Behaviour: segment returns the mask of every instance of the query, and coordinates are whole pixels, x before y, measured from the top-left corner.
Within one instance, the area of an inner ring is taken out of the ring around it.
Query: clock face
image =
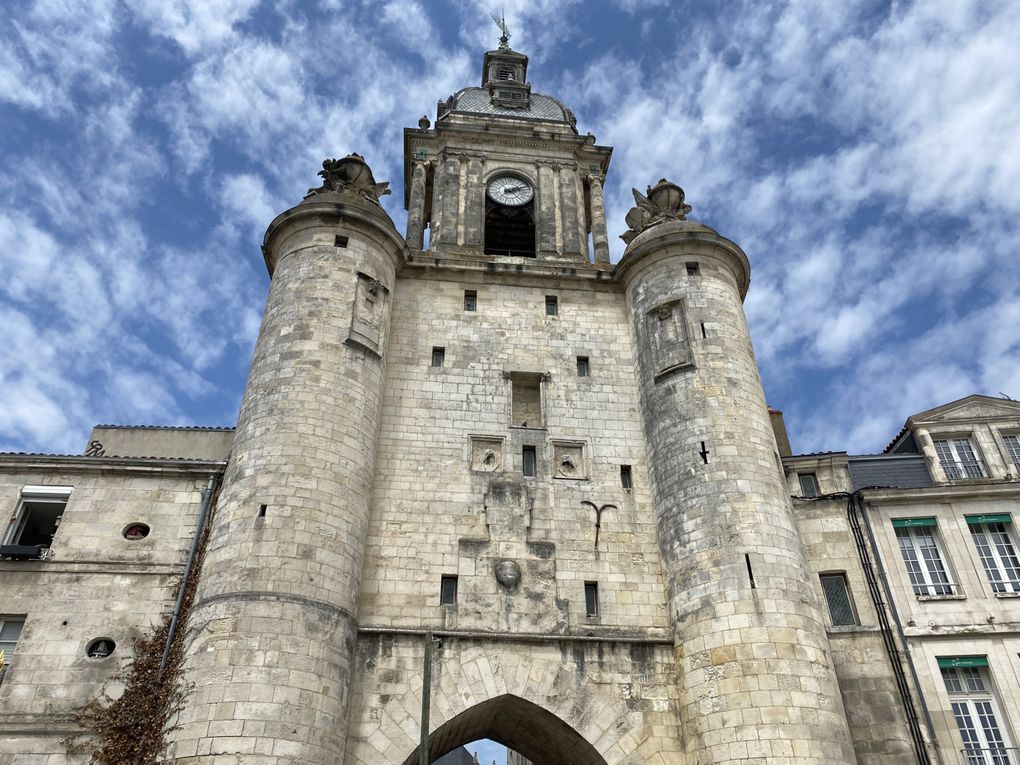
[[[499,176],[490,182],[488,186],[488,194],[493,201],[508,206],[522,206],[532,199],[534,193],[530,183],[522,179],[511,176]]]

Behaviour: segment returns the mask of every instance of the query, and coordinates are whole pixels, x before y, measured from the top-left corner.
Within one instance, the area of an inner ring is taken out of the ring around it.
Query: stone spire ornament
[[[326,192],[332,192],[348,195],[359,196],[378,205],[380,197],[391,193],[388,182],[377,183],[370,168],[362,156],[354,152],[342,159],[325,159],[318,174],[323,180],[322,187],[310,189],[305,198]]]
[[[635,187],[632,191],[636,204],[627,214],[625,219],[630,229],[619,237],[628,244],[639,234],[650,227],[669,220],[686,220],[686,216],[692,209],[691,205],[685,203],[685,193],[681,187],[663,178],[654,186],[647,187],[646,195],[642,195]]]

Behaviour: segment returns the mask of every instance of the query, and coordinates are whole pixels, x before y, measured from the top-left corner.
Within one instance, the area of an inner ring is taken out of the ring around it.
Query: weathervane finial
[[[500,46],[501,49],[509,49],[509,39],[511,35],[505,19],[505,14],[501,8],[499,13],[494,11],[490,12],[491,17],[501,31]]]

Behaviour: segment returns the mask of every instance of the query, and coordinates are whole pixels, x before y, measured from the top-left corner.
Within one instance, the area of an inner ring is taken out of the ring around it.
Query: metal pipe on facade
[[[889,580],[879,555],[876,537],[860,491],[855,491],[853,498],[863,519],[869,542],[875,558],[875,562],[883,587],[903,650],[906,661],[918,698],[919,703],[928,731],[929,739],[934,747],[937,759],[941,760],[933,724],[908,643],[889,585]]]
[[[158,674],[158,678],[161,682],[168,660],[182,610],[187,587],[192,571],[196,554],[203,535],[215,487],[220,477],[216,474],[210,474],[206,487],[202,491],[202,501],[194,535],[184,571],[170,624]]]

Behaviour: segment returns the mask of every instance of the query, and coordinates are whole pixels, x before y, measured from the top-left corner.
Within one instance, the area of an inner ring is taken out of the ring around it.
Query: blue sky
[[[503,3],[515,48],[529,54],[533,88],[562,98],[577,113],[579,129],[616,148],[606,188],[615,260],[631,192],[665,176],[684,186],[696,217],[742,245],[752,261],[752,284],[746,307],[769,402],[785,411],[795,450],[879,451],[909,414],[972,393],[1020,395],[1020,53],[1020,4],[1011,1],[931,0],[921,3],[722,0],[717,2],[514,0]],[[16,4],[0,32],[0,310],[5,342],[0,353],[0,450],[79,453],[92,423],[225,425],[234,423],[268,282],[259,247],[266,225],[314,185],[322,158],[358,151],[396,192],[384,202],[402,230],[401,131],[460,87],[478,84],[481,54],[497,42],[490,2],[179,0],[44,0]]]

